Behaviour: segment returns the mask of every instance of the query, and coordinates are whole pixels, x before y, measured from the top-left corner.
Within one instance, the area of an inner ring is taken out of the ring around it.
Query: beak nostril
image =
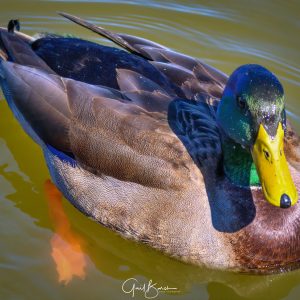
[[[264,149],[263,151],[266,159],[269,160],[270,156],[270,155],[268,151]]]
[[[291,201],[290,197],[286,194],[282,194],[281,198],[280,199],[280,207],[283,208],[289,208],[291,205]]]

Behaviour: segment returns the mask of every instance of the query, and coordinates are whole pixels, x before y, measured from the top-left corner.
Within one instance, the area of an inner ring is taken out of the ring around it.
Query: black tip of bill
[[[280,207],[283,208],[289,208],[291,205],[291,201],[290,197],[286,194],[282,194],[280,201]]]

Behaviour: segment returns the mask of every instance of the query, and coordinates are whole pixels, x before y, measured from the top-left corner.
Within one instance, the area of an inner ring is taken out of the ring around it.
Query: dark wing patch
[[[200,102],[183,100],[184,99],[177,99],[172,101],[169,107],[168,117],[170,126],[183,143],[196,164],[200,167],[217,167],[220,161],[222,155],[220,135],[215,119],[215,113],[214,109],[204,101]]]
[[[125,69],[130,70],[150,79],[163,89],[170,95],[175,95],[176,89],[180,90],[170,81],[166,77],[166,76],[149,63],[149,61],[120,49],[99,45],[95,43],[74,38],[50,38],[46,37],[38,40],[32,44],[32,48],[39,57],[43,60],[60,76],[96,85],[101,85],[116,89],[119,89],[117,78],[117,69]]]
[[[225,74],[195,58],[173,51],[157,43],[141,38],[125,34],[116,33],[112,32],[72,15],[64,13],[59,13],[63,16],[74,22],[87,28],[109,39],[125,49],[146,59],[152,61],[153,65],[162,73],[168,77],[177,87],[175,90],[178,97],[186,97],[197,101],[202,98],[198,95],[206,93],[208,97],[220,98],[228,78]],[[157,63],[164,63],[165,67],[160,64]],[[185,95],[181,95],[183,91]]]

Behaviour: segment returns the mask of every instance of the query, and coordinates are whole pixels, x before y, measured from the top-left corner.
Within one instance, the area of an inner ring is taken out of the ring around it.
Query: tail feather
[[[7,26],[8,33],[9,32],[14,33],[15,29],[18,31],[20,31],[20,24],[19,20],[10,20]]]
[[[13,34],[17,36],[17,37],[21,39],[25,42],[29,44],[33,42],[35,39],[35,38],[26,34],[22,32],[16,31],[14,31]],[[1,27],[0,26],[0,31],[3,32],[3,31],[7,32],[8,30],[7,28]]]
[[[10,61],[21,65],[33,67],[40,69],[52,74],[56,73],[38,56],[35,53],[31,48],[31,43],[32,39],[26,35],[18,32],[8,32],[8,30],[0,27],[0,59]]]
[[[47,73],[40,69],[32,68],[9,62],[2,61],[0,64],[0,84],[6,99],[15,116],[28,134],[39,144],[49,144],[61,151],[71,152],[67,133],[70,120],[70,110],[68,104],[68,99],[65,90],[65,83],[60,77]]]
[[[3,34],[7,34],[10,33],[17,37],[17,38],[21,40],[25,43],[29,45],[34,41],[34,38],[21,32],[18,32],[14,31],[15,26],[18,31],[20,28],[20,24],[18,20],[14,20],[10,20],[7,27],[8,28],[0,27],[0,35],[3,33]],[[0,61],[1,60],[9,60],[9,51],[4,44],[0,36]],[[13,29],[12,27],[13,25]]]
[[[149,41],[128,35],[115,33],[108,30],[99,26],[97,26],[87,21],[73,15],[67,13],[61,12],[58,14],[70,20],[75,23],[84,27],[112,41],[116,44],[120,46],[128,51],[140,56],[141,56],[147,59],[152,59],[148,55],[143,53],[130,42],[130,39],[139,39],[140,43],[142,44],[146,42],[152,44],[150,45],[154,44],[161,47],[163,46],[161,46],[150,41]]]

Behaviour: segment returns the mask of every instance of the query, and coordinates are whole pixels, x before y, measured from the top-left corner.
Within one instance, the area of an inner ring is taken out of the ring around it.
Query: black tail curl
[[[13,19],[9,21],[7,27],[8,32],[13,33],[14,33],[15,30],[20,31],[20,24],[19,20],[15,19]]]

